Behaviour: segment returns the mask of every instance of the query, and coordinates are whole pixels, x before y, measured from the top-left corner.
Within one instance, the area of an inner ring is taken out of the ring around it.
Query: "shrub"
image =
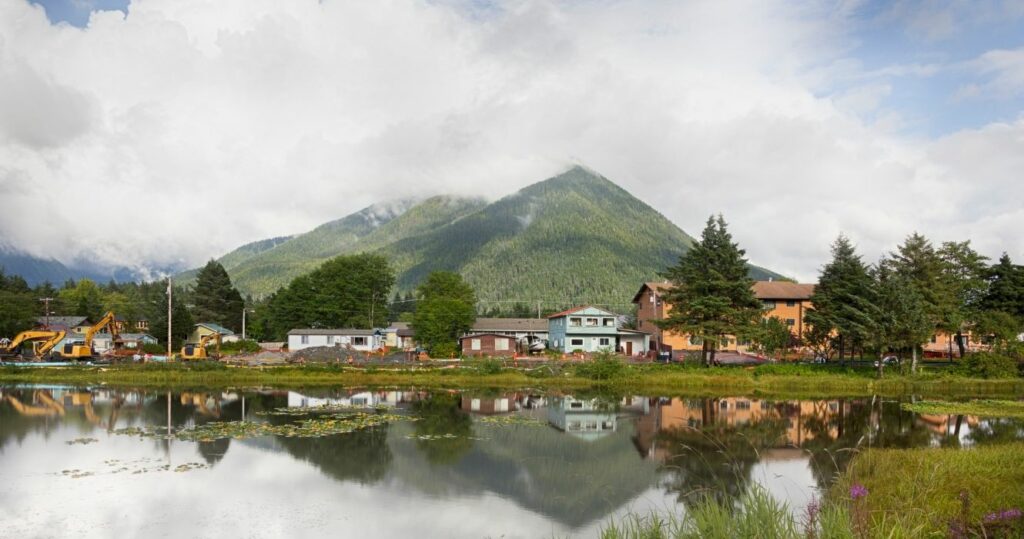
[[[476,366],[477,373],[484,375],[490,375],[499,374],[503,368],[502,362],[495,359],[486,359],[479,362]]]
[[[166,346],[158,344],[149,343],[145,343],[142,348],[142,353],[146,354],[157,355],[166,355],[167,351]]]
[[[454,343],[445,342],[435,344],[431,349],[429,353],[431,358],[440,359],[455,357],[459,355],[458,346]]]
[[[258,343],[253,340],[247,339],[233,342],[222,343],[220,348],[221,352],[227,354],[236,353],[243,353],[247,354],[252,353],[258,353],[262,350]],[[208,350],[214,350],[217,346],[216,345],[208,345]]]
[[[960,366],[961,373],[971,377],[992,378],[1012,378],[1018,376],[1018,367],[1016,361],[1009,357],[1001,354],[990,352],[975,352],[965,356]]]
[[[588,362],[581,363],[576,368],[576,375],[593,380],[608,380],[621,374],[625,371],[626,365],[612,354],[605,352],[595,354],[595,358]]]

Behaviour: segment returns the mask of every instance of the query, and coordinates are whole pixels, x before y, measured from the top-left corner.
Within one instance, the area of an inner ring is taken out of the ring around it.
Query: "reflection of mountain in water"
[[[619,421],[617,429],[607,429],[600,438],[588,440],[565,434],[550,426],[500,425],[472,424],[472,446],[457,448],[464,453],[447,465],[431,464],[432,458],[419,447],[432,442],[405,438],[416,433],[416,424],[400,423],[392,426],[388,436],[393,456],[392,475],[406,485],[432,495],[474,495],[491,492],[571,527],[579,527],[605,516],[657,483],[656,464],[641,457],[632,445],[633,426],[631,421]]]

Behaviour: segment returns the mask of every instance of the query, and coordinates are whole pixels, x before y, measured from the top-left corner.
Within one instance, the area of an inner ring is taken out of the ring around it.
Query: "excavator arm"
[[[87,347],[91,347],[95,334],[104,329],[109,327],[112,335],[116,339],[117,335],[116,328],[116,324],[113,324],[115,317],[115,313],[111,311],[105,314],[98,322],[86,330],[85,337],[85,344]]]
[[[0,353],[6,355],[15,354],[23,343],[33,341],[42,340],[46,340],[44,346],[49,345],[45,352],[47,352],[63,339],[65,335],[65,331],[37,330],[30,330],[18,334],[6,347],[0,348]]]

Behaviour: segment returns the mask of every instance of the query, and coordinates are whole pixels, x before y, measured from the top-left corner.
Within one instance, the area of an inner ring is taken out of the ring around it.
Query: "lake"
[[[1024,438],[1024,424],[1021,420],[916,414],[901,409],[901,401],[876,398],[839,398],[828,400],[765,400],[748,397],[696,398],[520,392],[457,392],[338,390],[218,390],[169,392],[91,387],[25,386],[0,388],[0,517],[3,536],[292,537],[594,537],[608,520],[631,512],[681,511],[704,495],[731,501],[756,482],[798,512],[845,468],[857,447],[969,446]]]

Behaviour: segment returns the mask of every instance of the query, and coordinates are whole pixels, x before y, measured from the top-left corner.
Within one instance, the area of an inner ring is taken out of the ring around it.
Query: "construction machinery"
[[[199,344],[185,344],[181,350],[181,358],[188,360],[198,360],[207,359],[210,357],[206,351],[206,347],[211,341],[215,341],[215,349],[214,358],[219,358],[220,354],[221,334],[215,332],[201,337]]]
[[[96,357],[95,351],[93,347],[93,340],[96,334],[104,329],[109,329],[112,335],[112,342],[116,344],[119,339],[117,332],[117,326],[114,324],[115,316],[114,312],[108,312],[94,325],[88,328],[83,336],[83,340],[66,343],[61,347],[53,352],[52,356],[59,356],[60,358],[72,360],[90,360]]]
[[[66,332],[62,330],[55,331],[49,330],[32,330],[19,333],[6,347],[0,347],[0,357],[8,357],[20,355],[20,347],[26,342],[32,342],[34,353],[36,358],[46,358],[53,348],[65,338]]]

